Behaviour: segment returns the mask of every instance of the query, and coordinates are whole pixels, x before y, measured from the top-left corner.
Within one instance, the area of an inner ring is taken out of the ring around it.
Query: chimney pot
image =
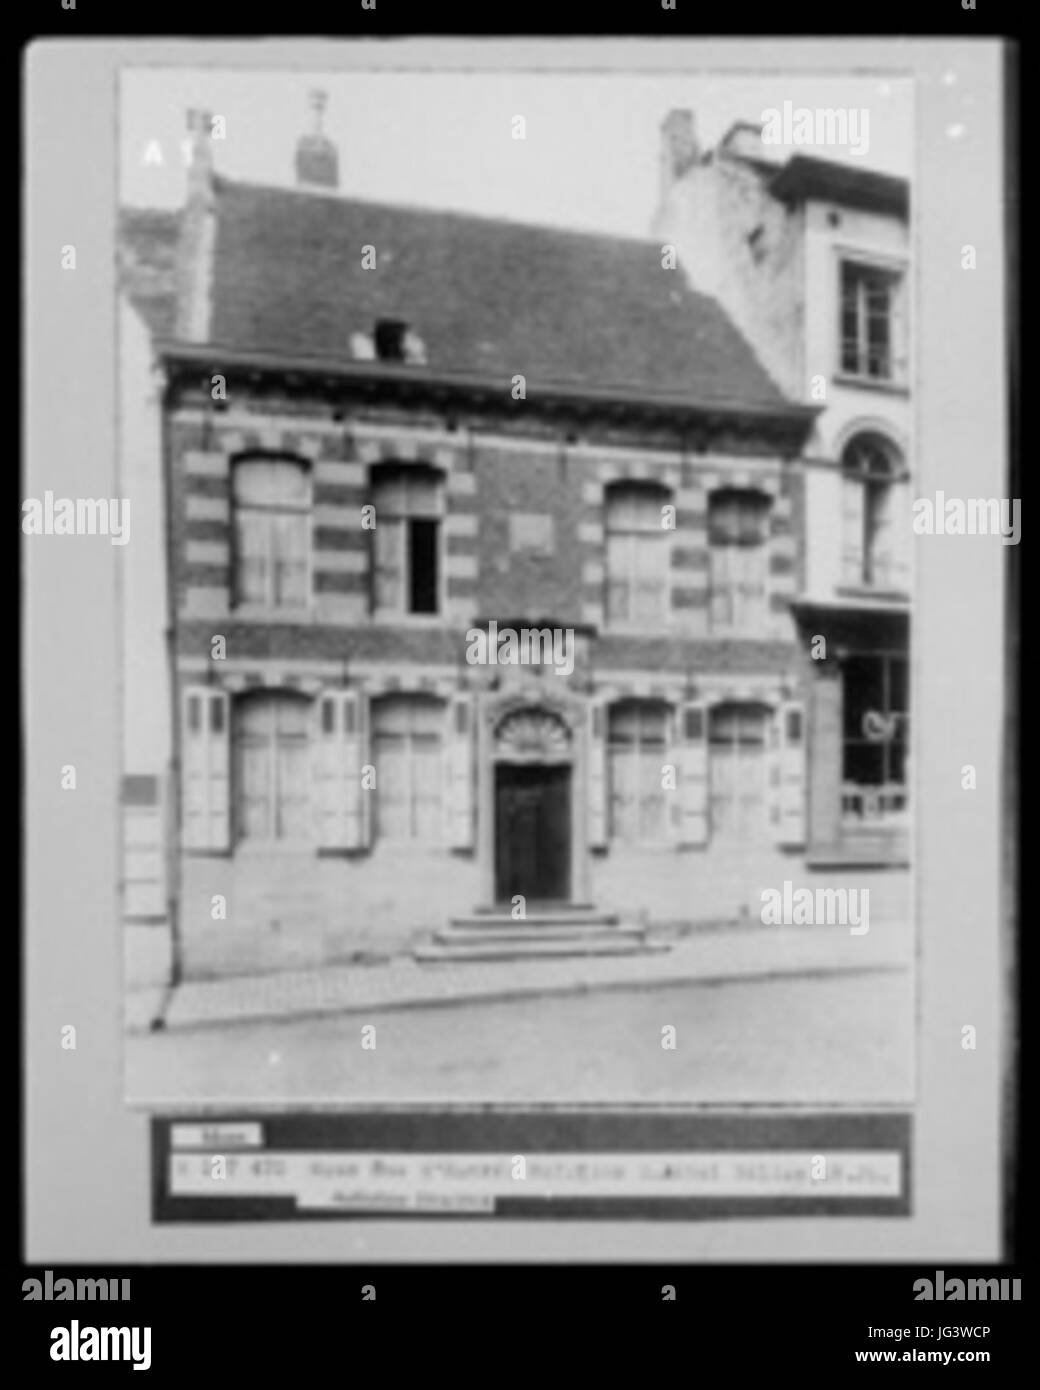
[[[662,170],[663,182],[665,189],[684,175],[688,169],[699,160],[701,152],[697,138],[694,112],[687,109],[677,109],[669,112],[662,123]]]
[[[322,126],[324,113],[327,103],[327,93],[319,89],[312,89],[308,95],[308,102],[313,114],[313,130],[301,136],[296,146],[295,165],[297,184],[302,187],[314,187],[334,189],[338,188],[338,153],[335,146],[324,133]]]

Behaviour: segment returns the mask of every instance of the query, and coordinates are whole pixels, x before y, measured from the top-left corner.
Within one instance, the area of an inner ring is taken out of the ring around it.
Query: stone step
[[[535,924],[520,921],[484,930],[471,926],[458,926],[454,922],[433,932],[433,940],[446,944],[497,944],[503,942],[563,942],[590,943],[630,940],[641,941],[644,935],[643,929],[635,926],[623,927],[607,923],[555,924]]]
[[[412,954],[416,960],[422,962],[440,962],[535,959],[553,957],[579,957],[629,955],[659,953],[671,949],[668,943],[648,943],[630,934],[616,934],[606,941],[557,940],[509,941],[488,940],[447,944],[434,940],[414,946]]]
[[[452,918],[451,925],[462,930],[497,931],[519,926],[614,926],[621,920],[616,913],[598,911],[594,907],[582,905],[571,907],[537,907],[528,910],[523,918],[514,918],[509,910],[479,909],[471,915]]]

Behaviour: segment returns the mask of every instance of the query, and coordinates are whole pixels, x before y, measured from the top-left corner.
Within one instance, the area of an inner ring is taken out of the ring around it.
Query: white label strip
[[[251,1155],[218,1152],[170,1155],[170,1193],[175,1196],[295,1195],[302,1205],[364,1204],[365,1192],[407,1203],[413,1194],[425,1193],[439,1200],[449,1197],[677,1196],[870,1198],[902,1195],[902,1163],[899,1151],[813,1151],[807,1150],[592,1154],[419,1154],[286,1152]]]
[[[171,1127],[171,1145],[173,1149],[188,1148],[195,1149],[204,1148],[217,1152],[224,1148],[260,1148],[263,1144],[262,1125],[254,1122],[244,1122],[237,1124],[190,1124],[174,1123]]]

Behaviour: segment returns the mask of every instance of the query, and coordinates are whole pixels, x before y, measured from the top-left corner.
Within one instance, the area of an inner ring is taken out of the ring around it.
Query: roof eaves
[[[907,214],[909,207],[909,181],[905,178],[804,155],[794,155],[776,173],[769,186],[771,193],[780,200],[786,201],[815,196],[827,196],[835,201]]]
[[[367,362],[349,363],[323,356],[298,356],[247,349],[217,343],[203,344],[168,338],[156,342],[156,350],[164,359],[202,362],[216,359],[252,370],[341,378],[346,381],[376,380],[382,384],[413,384],[427,387],[486,393],[504,391],[506,383],[498,376],[481,376],[460,372],[431,371],[424,367]],[[619,386],[583,384],[528,380],[528,391],[550,400],[626,405],[634,408],[701,415],[750,416],[763,421],[811,422],[825,407],[791,401],[779,396],[775,402],[734,398],[693,399]]]

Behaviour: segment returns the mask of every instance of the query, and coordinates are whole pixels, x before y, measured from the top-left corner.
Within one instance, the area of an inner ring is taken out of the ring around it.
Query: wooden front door
[[[529,902],[568,901],[570,897],[570,785],[570,765],[524,765],[501,763],[496,765],[495,809],[496,813],[495,855],[496,901],[508,903],[519,894]]]

